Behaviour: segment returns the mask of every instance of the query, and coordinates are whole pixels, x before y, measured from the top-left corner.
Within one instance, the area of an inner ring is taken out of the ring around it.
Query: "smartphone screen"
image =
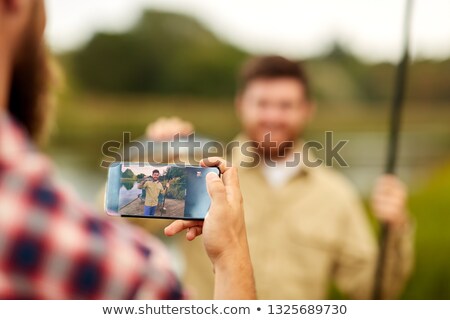
[[[123,162],[121,163],[113,163],[109,168],[105,200],[105,209],[108,214],[117,216],[151,218],[198,220],[204,219],[210,207],[210,198],[207,192],[205,176],[210,172],[220,175],[219,169],[214,167],[205,168],[196,166],[181,166],[169,164],[163,165],[155,165]]]

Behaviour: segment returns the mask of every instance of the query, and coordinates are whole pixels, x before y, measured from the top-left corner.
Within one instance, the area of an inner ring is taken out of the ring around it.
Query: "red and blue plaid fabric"
[[[179,283],[172,270],[166,250],[158,240],[143,231],[115,218],[93,212],[73,195],[68,189],[64,188],[54,180],[50,161],[34,149],[21,127],[7,116],[2,116],[0,120],[0,299],[182,299],[182,291]]]

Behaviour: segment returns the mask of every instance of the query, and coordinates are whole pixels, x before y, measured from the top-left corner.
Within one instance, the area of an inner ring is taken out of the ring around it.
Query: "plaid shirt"
[[[67,190],[54,181],[51,164],[47,158],[35,151],[21,128],[8,117],[0,115],[0,299],[175,299],[182,298],[182,293],[179,283],[171,269],[168,256],[161,242],[141,230],[107,216],[94,213],[79,201]]]

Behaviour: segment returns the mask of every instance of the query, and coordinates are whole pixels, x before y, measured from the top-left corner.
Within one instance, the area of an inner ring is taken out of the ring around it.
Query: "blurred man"
[[[155,215],[159,200],[159,196],[165,194],[166,190],[170,187],[170,183],[166,183],[165,189],[159,181],[160,172],[156,169],[152,171],[152,181],[145,180],[141,182],[138,186],[139,189],[145,189],[146,191],[145,201],[144,208],[144,216],[153,216]]]
[[[371,297],[377,258],[377,244],[361,201],[353,187],[341,174],[325,166],[311,167],[303,163],[292,167],[286,164],[294,159],[294,152],[300,152],[305,142],[301,138],[314,113],[314,107],[306,74],[299,64],[280,57],[272,56],[251,59],[242,69],[236,102],[236,110],[242,125],[242,133],[235,139],[241,142],[252,141],[257,142],[257,152],[264,161],[256,166],[248,168],[240,167],[239,173],[243,195],[251,254],[254,265],[258,296],[263,299],[326,299],[332,283],[347,297],[363,299]],[[385,280],[383,284],[383,298],[397,298],[411,270],[413,256],[411,228],[406,209],[406,188],[396,177],[386,175],[379,178],[373,193],[373,209],[378,219],[389,224],[393,232],[388,240],[388,251],[385,268]],[[199,243],[185,244],[186,270],[186,283],[197,292],[199,298],[209,298],[212,294],[212,279],[206,275],[210,265],[198,247]],[[179,126],[180,120],[161,120],[149,126],[150,139],[157,140],[175,134],[188,125]],[[242,160],[249,162],[239,149],[235,149],[231,159],[238,166]],[[270,142],[265,144],[266,135],[270,133]],[[302,157],[312,159],[310,153]],[[289,146],[287,142],[293,142],[293,149]]]
[[[178,299],[183,297],[183,292],[172,270],[166,251],[160,242],[139,229],[92,212],[74,196],[55,182],[50,161],[34,149],[32,141],[42,136],[42,130],[49,114],[46,101],[49,85],[49,76],[45,46],[42,38],[45,24],[44,0],[0,0],[0,299]],[[166,228],[167,235],[172,235],[187,229],[187,238],[192,239],[203,233],[204,246],[215,268],[216,285],[214,297],[222,299],[246,299],[256,298],[246,236],[236,169],[226,167],[220,160],[215,159],[223,173],[223,181],[214,174],[207,176],[207,186],[212,198],[212,203],[208,217],[203,224],[190,225],[188,221],[183,222],[177,221]],[[227,194],[226,190],[233,190],[233,194]]]

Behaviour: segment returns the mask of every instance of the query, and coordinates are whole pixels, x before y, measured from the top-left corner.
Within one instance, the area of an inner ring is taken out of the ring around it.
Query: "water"
[[[138,188],[138,182],[134,181],[136,182],[122,182],[121,185],[119,193],[119,208],[120,208],[129,203],[135,199],[141,194],[142,190]]]

